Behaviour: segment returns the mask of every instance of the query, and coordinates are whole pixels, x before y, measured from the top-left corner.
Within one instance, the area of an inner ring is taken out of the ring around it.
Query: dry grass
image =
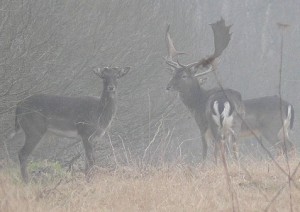
[[[178,164],[171,167],[151,168],[143,172],[133,168],[121,167],[112,172],[103,170],[94,175],[92,182],[87,183],[82,175],[54,180],[45,184],[34,183],[27,185],[20,183],[15,171],[8,171],[4,168],[0,172],[0,211],[116,211],[232,211],[231,199],[228,190],[222,166],[208,165],[205,169],[198,167],[191,167],[184,165]],[[238,165],[230,164],[229,169],[233,190],[237,194],[240,211],[263,211],[282,186],[286,185],[287,179],[272,162],[251,162],[244,164],[251,175],[251,179]],[[270,211],[290,211],[289,189],[287,185],[278,198],[271,204]],[[293,185],[291,190],[293,207],[294,211],[300,211],[300,191]],[[292,170],[298,165],[298,158],[290,162]],[[299,174],[294,175],[294,182],[299,186]],[[280,163],[284,168],[287,164],[281,159]]]

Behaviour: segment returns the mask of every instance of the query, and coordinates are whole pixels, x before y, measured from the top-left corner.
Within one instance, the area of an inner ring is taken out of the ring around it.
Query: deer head
[[[130,71],[130,67],[121,68],[117,67],[106,67],[104,68],[94,68],[93,71],[96,75],[102,79],[104,84],[104,88],[103,92],[105,92],[112,96],[115,94],[117,86],[117,79],[118,79],[124,76]]]
[[[227,47],[231,37],[231,33],[229,33],[231,26],[226,26],[223,18],[215,23],[211,24],[214,36],[214,53],[211,55],[198,61],[185,65],[181,64],[178,60],[179,59],[175,60],[178,56],[185,53],[177,51],[172,40],[169,32],[170,28],[170,25],[167,26],[166,37],[166,41],[167,45],[168,53],[167,57],[165,57],[166,62],[170,67],[173,71],[173,75],[167,87],[167,91],[172,89],[180,92],[184,92],[185,90],[189,89],[192,84],[198,83],[197,77],[201,77],[211,72],[212,71],[216,70],[219,61],[218,59],[226,47]],[[198,73],[198,69],[205,70],[204,72]]]

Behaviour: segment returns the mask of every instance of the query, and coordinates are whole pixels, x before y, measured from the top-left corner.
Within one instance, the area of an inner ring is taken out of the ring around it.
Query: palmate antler
[[[215,45],[214,53],[210,56],[206,58],[200,60],[195,66],[195,68],[199,68],[201,66],[206,67],[209,65],[214,65],[212,64],[215,60],[215,59],[219,57],[228,45],[231,38],[231,34],[230,31],[231,25],[227,26],[226,27],[225,22],[223,18],[220,18],[222,19],[216,22],[217,23],[210,24],[212,28],[214,36],[214,47]]]
[[[206,68],[212,65],[212,69],[208,71],[203,72],[196,75],[194,76],[202,76],[214,70],[215,70],[218,61],[216,59],[221,55],[224,50],[228,45],[231,38],[231,34],[230,32],[231,24],[230,26],[226,26],[223,18],[220,18],[222,19],[212,24],[210,24],[212,28],[214,35],[214,52],[212,55],[187,65],[180,64],[179,61],[175,62],[175,57],[176,57],[181,54],[185,54],[182,52],[180,52],[175,49],[172,39],[171,39],[169,31],[170,26],[168,23],[166,34],[166,40],[168,52],[168,56],[165,58],[167,64],[174,68],[184,68],[189,69],[193,67],[198,70],[201,67]]]
[[[214,35],[214,40],[215,50],[213,55],[211,56],[214,58],[216,58],[220,56],[225,48],[227,47],[231,38],[232,33],[230,33],[230,29],[232,25],[226,26],[223,18],[221,18],[221,20],[215,23],[211,24],[210,24],[212,28]]]

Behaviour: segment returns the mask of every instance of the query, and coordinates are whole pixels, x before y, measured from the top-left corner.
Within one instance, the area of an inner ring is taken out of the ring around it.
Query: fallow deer
[[[91,142],[96,137],[101,137],[105,132],[111,123],[116,111],[117,106],[116,102],[117,80],[127,74],[130,69],[129,67],[121,68],[107,67],[102,69],[96,68],[92,71],[103,80],[103,88],[101,98],[86,96],[72,97],[43,94],[33,95],[18,103],[16,108],[15,121],[15,127],[16,133],[22,129],[25,133],[25,144],[19,152],[19,157],[21,173],[24,182],[28,182],[28,177],[27,166],[28,158],[31,153],[47,131],[51,132],[64,137],[79,138],[82,140],[85,151],[86,161],[86,175],[94,164],[93,146]]]
[[[216,88],[209,90],[204,89],[199,83],[197,78],[205,75],[215,70],[218,61],[217,60],[227,46],[230,40],[231,35],[229,32],[231,27],[225,25],[225,22],[222,18],[221,20],[211,25],[214,35],[214,41],[215,49],[212,55],[199,61],[187,65],[183,65],[174,59],[183,52],[178,52],[175,48],[169,32],[170,26],[167,27],[166,38],[168,52],[168,56],[165,58],[168,65],[170,65],[173,71],[172,77],[167,87],[167,90],[174,90],[179,92],[179,95],[182,101],[192,114],[201,132],[203,148],[203,158],[205,161],[207,154],[207,140],[215,141],[215,156],[217,160],[218,147],[220,142],[224,140],[230,140],[234,143],[233,145],[236,159],[237,155],[236,138],[238,135],[241,128],[242,118],[244,114],[244,108],[240,92],[230,89],[226,89]],[[209,68],[209,70],[201,73],[196,72],[201,68]]]

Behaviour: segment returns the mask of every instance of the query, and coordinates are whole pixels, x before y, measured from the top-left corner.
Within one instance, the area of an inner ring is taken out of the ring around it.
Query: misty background
[[[158,0],[152,1],[130,0],[112,0],[108,1],[90,0],[83,1],[77,0],[0,0],[0,142],[6,145],[12,158],[16,157],[16,153],[21,146],[24,138],[6,143],[8,136],[14,129],[14,118],[15,106],[17,102],[33,94],[42,93],[71,96],[80,96],[85,95],[100,96],[103,82],[92,73],[92,67],[119,66],[130,66],[132,71],[125,77],[120,80],[118,88],[118,111],[109,130],[101,141],[97,141],[97,160],[100,165],[108,165],[138,163],[142,162],[152,164],[182,160],[189,163],[200,163],[202,156],[202,147],[199,130],[193,118],[178,97],[177,92],[167,92],[165,88],[170,78],[163,58],[167,53],[164,37],[167,23],[171,24],[171,35],[178,50],[189,53],[179,58],[185,64],[196,61],[213,52],[213,33],[209,25],[223,17],[226,23],[231,25],[232,38],[227,48],[222,55],[217,74],[224,87],[239,90],[245,99],[279,94],[280,45],[281,33],[276,23],[280,22],[291,25],[284,33],[282,92],[283,98],[293,104],[295,109],[295,123],[291,139],[299,148],[299,119],[300,97],[298,93],[300,89],[300,25],[300,3],[295,0],[282,1],[278,0],[236,0],[232,1],[226,0],[213,1],[207,0]],[[34,158],[67,161],[78,155],[84,160],[83,145],[73,140],[51,136],[46,136],[33,154]],[[240,146],[246,156],[255,157],[264,154],[254,139],[241,140]],[[204,87],[211,88],[217,85],[215,77],[211,74]],[[1,159],[5,154],[3,148],[0,152]],[[246,152],[245,149],[252,149],[254,152]]]

